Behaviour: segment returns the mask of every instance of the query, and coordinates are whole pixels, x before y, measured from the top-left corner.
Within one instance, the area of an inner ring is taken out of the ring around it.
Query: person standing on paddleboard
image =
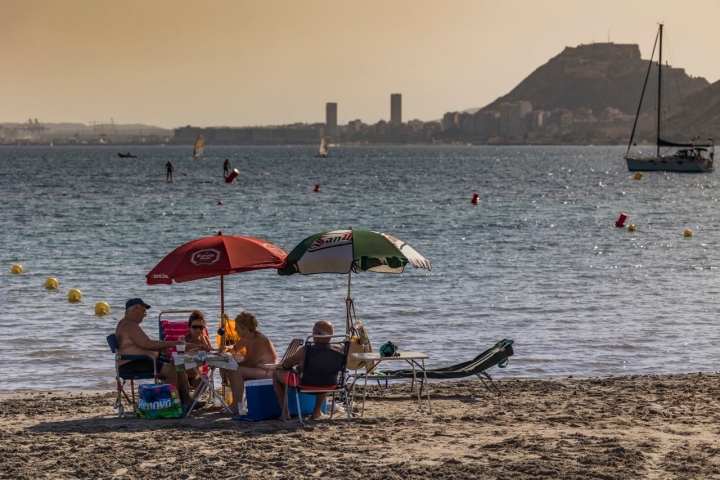
[[[174,182],[173,176],[174,166],[171,160],[169,158],[166,164],[166,181],[172,181]]]
[[[224,171],[224,177],[227,177],[229,174],[231,170],[229,159],[225,159],[223,167]]]

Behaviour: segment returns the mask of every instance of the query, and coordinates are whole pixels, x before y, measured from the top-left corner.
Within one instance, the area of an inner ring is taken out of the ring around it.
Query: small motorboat
[[[118,153],[118,156],[121,158],[137,158],[137,156],[129,152],[125,153]]]

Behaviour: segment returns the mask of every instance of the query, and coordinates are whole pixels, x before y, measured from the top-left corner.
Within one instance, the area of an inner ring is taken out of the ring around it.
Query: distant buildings
[[[105,124],[93,122],[89,125],[77,123],[40,123],[38,119],[20,123],[8,123],[0,124],[0,144],[27,145],[79,145],[144,144],[150,145],[167,143],[172,135],[172,131],[158,127],[142,125],[125,125]]]
[[[500,118],[500,134],[509,137],[521,137],[528,132],[526,117],[532,110],[532,105],[527,101],[519,101],[521,102],[504,103],[501,105]]]
[[[323,133],[324,124],[309,125],[303,123],[279,127],[208,127],[204,128],[189,126],[174,129],[173,143],[188,144],[194,143],[198,134],[202,134],[207,145],[280,145],[317,144]]]
[[[402,94],[391,94],[391,111],[390,122],[394,124],[402,124]]]
[[[0,125],[0,143],[9,144],[67,143],[74,144],[131,144],[193,144],[198,135],[202,134],[207,145],[316,145],[322,136],[332,137],[332,143],[363,144],[441,144],[445,143],[474,144],[541,144],[545,143],[586,144],[613,144],[625,142],[632,126],[634,117],[615,108],[606,108],[600,113],[584,107],[572,109],[534,110],[531,102],[523,100],[502,103],[489,110],[443,113],[441,120],[424,122],[416,119],[402,123],[402,94],[390,94],[390,121],[382,120],[372,125],[366,124],[359,119],[351,120],[345,125],[338,125],[338,103],[330,102],[325,104],[325,122],[312,124],[300,123],[278,126],[242,127],[195,127],[190,125],[170,131],[144,126],[131,131],[129,126],[94,124],[87,126],[81,124],[41,125],[37,120],[24,123]],[[639,138],[651,138],[655,118],[642,114],[638,122]]]

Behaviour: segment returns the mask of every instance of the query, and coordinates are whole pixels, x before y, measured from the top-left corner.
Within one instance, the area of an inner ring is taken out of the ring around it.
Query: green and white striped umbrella
[[[292,249],[286,260],[286,265],[278,270],[280,275],[329,273],[347,274],[353,271],[370,271],[382,273],[402,273],[406,264],[409,263],[416,268],[431,270],[430,262],[404,242],[389,234],[363,230],[337,230],[329,232],[323,232],[309,236]]]
[[[354,331],[355,321],[354,301],[350,296],[351,272],[366,271],[401,274],[408,263],[417,268],[431,270],[431,263],[411,247],[397,238],[388,234],[363,230],[335,230],[309,236],[292,249],[286,260],[286,265],[278,270],[279,275],[331,273],[348,274],[348,289],[346,301],[346,332]]]

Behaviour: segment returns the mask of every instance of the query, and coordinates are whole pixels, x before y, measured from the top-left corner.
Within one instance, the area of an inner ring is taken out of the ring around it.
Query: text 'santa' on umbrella
[[[417,268],[431,270],[431,263],[411,247],[393,235],[371,231],[350,229],[322,232],[309,236],[292,249],[287,257],[285,266],[278,269],[280,275],[329,273],[348,274],[348,289],[346,301],[346,333],[354,332],[355,319],[354,302],[350,295],[351,272],[368,271],[380,273],[390,273],[401,274],[408,263]]]
[[[287,254],[283,249],[265,240],[248,236],[226,235],[219,231],[217,236],[206,237],[190,241],[176,248],[157,264],[146,276],[148,284],[170,284],[174,281],[179,283],[220,276],[221,306],[221,324],[220,329],[224,331],[224,323],[227,319],[224,309],[224,276],[239,273],[264,269],[277,269],[284,265]],[[223,339],[221,347],[225,343]]]

